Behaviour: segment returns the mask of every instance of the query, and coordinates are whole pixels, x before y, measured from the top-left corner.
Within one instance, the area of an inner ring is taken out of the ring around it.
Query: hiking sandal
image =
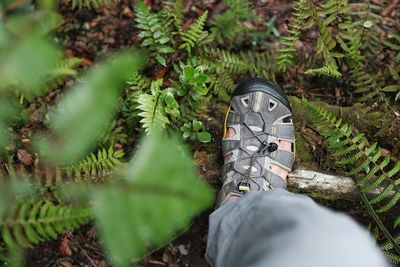
[[[271,166],[275,165],[290,172],[294,161],[294,128],[291,117],[292,111],[288,98],[279,87],[271,82],[257,78],[251,78],[240,83],[234,91],[230,106],[225,119],[225,133],[222,142],[222,151],[225,161],[221,181],[223,185],[217,200],[217,207],[221,206],[232,196],[240,196],[250,191],[266,191],[275,187],[280,188],[286,188],[287,184],[283,178],[271,170]],[[279,139],[291,143],[291,151],[281,149],[277,146]],[[235,132],[234,136],[230,137],[225,136],[228,128],[232,128]]]

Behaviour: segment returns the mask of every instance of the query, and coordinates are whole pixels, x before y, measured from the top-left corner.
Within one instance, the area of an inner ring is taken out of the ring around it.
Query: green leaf
[[[182,137],[186,139],[190,137],[191,134],[190,131],[184,131],[182,135]]]
[[[197,131],[202,129],[203,125],[201,121],[197,120],[193,120],[193,129]]]
[[[195,68],[194,68],[190,66],[186,66],[183,70],[183,77],[185,81],[189,81],[188,82],[193,80],[195,73]]]
[[[400,84],[396,84],[394,85],[390,85],[383,88],[382,89],[381,91],[386,92],[396,92],[400,90]]]
[[[174,96],[171,92],[167,92],[165,96],[165,102],[169,107],[174,108],[178,108],[179,106],[178,102],[175,100]]]
[[[172,47],[164,45],[162,45],[158,47],[158,51],[161,53],[165,54],[169,53],[173,53],[174,51],[174,49]]]
[[[159,63],[163,66],[165,67],[166,65],[166,61],[164,57],[160,55],[156,55],[155,59],[156,59],[158,63]]]
[[[145,139],[131,164],[127,168],[118,181],[105,187],[94,188],[92,193],[95,201],[94,209],[98,218],[97,225],[101,237],[116,266],[130,266],[132,259],[143,255],[145,248],[145,244],[162,245],[178,231],[183,230],[188,224],[193,216],[212,203],[212,195],[207,186],[196,176],[192,161],[182,149],[176,141],[162,139],[153,135]]]
[[[154,43],[153,39],[147,38],[149,39],[145,39],[142,43],[141,46],[144,47],[153,45]]]
[[[208,78],[208,76],[203,74],[200,74],[195,77],[195,81],[198,85],[202,85],[207,82]]]
[[[200,94],[201,95],[206,95],[208,92],[208,88],[204,86],[196,86],[195,85],[194,90]]]
[[[122,54],[115,58],[112,63],[104,64],[100,67],[93,69],[89,74],[85,82],[72,89],[59,104],[58,108],[50,117],[51,128],[53,132],[52,138],[41,138],[37,140],[36,144],[46,157],[53,161],[66,162],[75,161],[88,153],[101,133],[104,126],[111,118],[117,104],[117,101],[129,71],[140,68],[144,61],[144,57],[135,52],[130,54]]]
[[[201,142],[206,143],[211,141],[211,137],[212,137],[210,133],[208,132],[200,132],[196,133],[196,135],[197,139]]]

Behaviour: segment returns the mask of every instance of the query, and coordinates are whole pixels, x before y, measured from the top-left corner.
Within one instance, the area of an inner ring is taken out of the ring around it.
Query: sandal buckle
[[[245,193],[251,191],[250,184],[250,183],[242,181],[242,183],[241,181],[238,185],[238,190]]]

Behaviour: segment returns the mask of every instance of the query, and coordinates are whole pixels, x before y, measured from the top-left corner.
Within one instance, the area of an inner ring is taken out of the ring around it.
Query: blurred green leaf
[[[7,132],[7,130],[9,127],[10,122],[12,121],[12,117],[19,111],[19,106],[14,102],[12,98],[10,99],[3,95],[0,95],[0,154],[5,148],[5,147],[9,142],[9,136]]]
[[[6,182],[0,182],[0,218],[2,217],[3,213],[9,204],[18,197],[22,198],[27,197],[37,190],[37,186],[32,184],[26,177],[18,177],[15,173],[10,176],[10,181]]]
[[[0,86],[0,90],[8,89],[11,87],[16,87],[27,96],[37,95],[43,92],[42,91],[46,76],[50,74],[52,70],[56,67],[56,63],[59,58],[58,50],[54,47],[50,41],[36,35],[29,36],[29,35],[15,43],[11,43],[5,48],[0,50],[0,56],[2,59],[0,63],[0,79],[2,82]]]
[[[63,100],[59,103],[58,108],[50,117],[50,122],[53,133],[51,140],[47,140],[44,138],[39,139],[37,144],[44,156],[53,161],[60,161],[65,162],[74,161],[85,155],[93,146],[105,125],[112,117],[115,107],[126,77],[132,68],[138,69],[144,64],[144,57],[138,53],[132,53],[130,54],[121,54],[110,63],[105,63],[101,66],[92,69],[88,75],[84,83],[77,86],[69,91]]]
[[[212,203],[212,194],[205,184],[196,176],[192,161],[182,149],[176,141],[167,141],[153,135],[144,140],[133,161],[124,172],[120,180],[104,188],[92,190],[95,201],[95,212],[98,218],[97,223],[102,239],[116,266],[128,266],[133,258],[137,258],[144,254],[145,244],[162,245],[178,231],[184,229],[188,224],[193,216]]]
[[[197,135],[196,136],[199,141],[202,142],[206,143],[211,141],[211,134],[208,132],[199,132],[195,134]]]
[[[49,33],[57,28],[61,24],[63,20],[62,16],[55,12],[46,10],[40,10],[33,13],[27,14],[20,14],[12,16],[8,19],[7,28],[14,34],[19,36],[32,35],[43,36]]]

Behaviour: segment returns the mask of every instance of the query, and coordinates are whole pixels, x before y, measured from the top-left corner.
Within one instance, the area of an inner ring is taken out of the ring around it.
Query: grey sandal
[[[288,99],[279,87],[271,82],[256,78],[251,78],[240,83],[233,94],[230,107],[225,120],[225,130],[232,127],[236,134],[232,137],[225,137],[222,142],[223,157],[227,160],[223,167],[223,171],[221,179],[223,186],[217,200],[217,207],[221,206],[232,196],[241,196],[249,191],[267,191],[274,187],[283,188],[287,187],[285,180],[270,169],[272,164],[291,172],[294,160],[294,128],[291,117],[291,107]],[[279,139],[293,143],[291,151],[279,149],[277,143]]]

